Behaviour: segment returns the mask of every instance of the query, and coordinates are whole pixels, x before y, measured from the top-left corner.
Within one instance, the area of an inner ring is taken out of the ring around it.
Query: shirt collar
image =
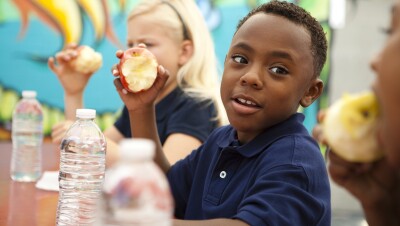
[[[240,146],[238,146],[237,134],[236,130],[232,126],[227,132],[216,144],[222,149],[229,147],[237,151],[238,153],[247,158],[250,158],[262,152],[268,146],[276,140],[281,137],[286,136],[290,134],[299,133],[308,134],[308,132],[302,123],[303,123],[305,116],[301,113],[295,113],[286,120],[268,128],[248,143]]]

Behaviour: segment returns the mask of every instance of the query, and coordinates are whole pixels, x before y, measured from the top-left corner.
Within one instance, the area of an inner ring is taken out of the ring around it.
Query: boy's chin
[[[230,120],[230,124],[236,131],[238,136],[238,140],[242,143],[246,143],[250,141],[269,127],[259,126],[262,124],[259,124],[249,123],[244,120],[240,121],[241,120]]]

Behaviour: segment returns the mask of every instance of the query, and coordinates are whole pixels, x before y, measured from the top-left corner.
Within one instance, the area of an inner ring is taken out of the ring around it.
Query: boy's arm
[[[240,220],[232,219],[212,219],[210,220],[202,220],[198,221],[186,220],[174,220],[173,222],[173,226],[248,226],[250,225]]]
[[[155,109],[155,101],[160,91],[164,86],[170,74],[162,66],[158,66],[158,76],[153,85],[147,90],[136,93],[127,92],[123,87],[119,78],[114,79],[114,84],[120,97],[128,109],[130,121],[132,136],[136,138],[145,138],[153,140],[156,146],[156,152],[155,161],[164,172],[168,172],[170,165],[163,151],[159,138],[156,124]],[[121,51],[117,51],[117,57],[123,56]],[[118,71],[113,70],[114,76],[119,76]]]
[[[154,105],[150,105],[152,106],[144,107],[141,109],[133,111],[129,111],[130,122],[132,137],[139,138],[145,138],[153,140],[155,144],[156,148],[156,154],[154,160],[163,171],[165,173],[167,173],[170,167],[170,165],[163,151],[160,141],[158,133],[156,124],[155,109]]]

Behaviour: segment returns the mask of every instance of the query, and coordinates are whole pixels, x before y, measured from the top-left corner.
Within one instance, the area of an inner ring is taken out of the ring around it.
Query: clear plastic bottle
[[[103,195],[99,207],[99,220],[97,225],[106,226],[123,226],[127,225],[134,226],[168,226],[172,225],[173,209],[173,201],[168,182],[164,174],[158,166],[153,162],[155,145],[151,140],[134,138],[132,139],[124,139],[120,144],[120,159],[114,166],[107,171],[103,191]]]
[[[43,114],[41,105],[36,98],[36,92],[27,90],[22,92],[22,98],[18,103],[13,111],[12,126],[12,145],[13,143],[10,174],[12,180],[23,182],[33,182],[40,178],[42,171],[42,167],[41,163],[42,157],[43,129]]]
[[[76,226],[79,225],[93,225],[96,219],[97,202],[100,197],[104,179],[105,169],[105,164],[106,142],[104,135],[94,121],[96,115],[96,111],[91,109],[77,109],[76,114],[77,120],[71,126],[66,133],[61,143],[61,148],[59,182],[60,189],[56,220],[57,226],[66,225]]]

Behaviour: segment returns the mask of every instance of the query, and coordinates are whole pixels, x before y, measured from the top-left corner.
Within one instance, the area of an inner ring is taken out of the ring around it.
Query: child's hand
[[[327,145],[326,139],[324,138],[322,126],[321,124],[325,116],[326,112],[325,110],[320,110],[318,113],[317,118],[318,124],[313,128],[312,133],[313,138],[318,142],[324,145]]]
[[[59,146],[60,145],[63,138],[66,132],[70,127],[73,123],[73,121],[71,121],[67,120],[56,124],[52,127],[52,131],[51,135],[52,141],[55,145]]]
[[[120,73],[116,63],[112,68],[112,74],[116,77],[114,80],[114,84],[122,100],[125,104],[128,110],[135,110],[144,107],[153,105],[160,91],[164,86],[169,76],[169,73],[163,66],[159,65],[157,69],[158,70],[157,77],[153,85],[147,90],[135,93],[128,92],[123,86],[119,77]],[[116,52],[116,58],[121,59],[124,53],[121,49]],[[146,48],[146,44],[139,44],[137,47]]]
[[[84,92],[83,91],[88,81],[93,73],[84,74],[77,72],[74,68],[71,63],[78,55],[78,46],[75,44],[69,44],[65,49],[60,52],[56,54],[55,58],[51,57],[48,60],[48,65],[51,70],[56,74],[60,82],[64,89],[64,92],[68,95],[80,94]]]
[[[115,77],[119,77],[120,75],[120,73],[118,69],[117,64],[114,64],[112,67],[112,73]],[[120,60],[123,56],[123,52],[124,54],[123,50],[117,50],[116,53],[116,57]]]
[[[394,197],[399,195],[400,191],[398,175],[397,176],[396,171],[390,168],[385,156],[384,158],[372,163],[359,163],[349,162],[339,157],[332,150],[328,154],[329,157],[328,168],[331,178],[338,184],[342,186],[359,199],[364,208],[367,208],[372,210],[380,208],[384,208],[391,205],[397,201]]]

